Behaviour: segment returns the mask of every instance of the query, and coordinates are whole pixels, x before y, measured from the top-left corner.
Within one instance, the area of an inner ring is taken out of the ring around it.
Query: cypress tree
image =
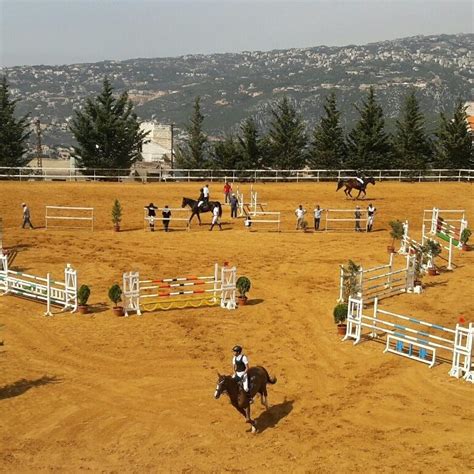
[[[204,120],[204,116],[201,112],[200,101],[200,96],[196,97],[189,126],[187,127],[188,137],[178,149],[177,158],[178,166],[186,169],[191,168],[202,169],[207,167],[207,138],[202,129],[202,125]]]
[[[384,168],[390,166],[390,153],[391,149],[388,134],[384,131],[385,123],[382,107],[376,102],[374,88],[370,87],[367,99],[362,103],[362,107],[355,106],[360,115],[360,119],[348,136],[348,155],[347,166],[356,169],[371,169]]]
[[[461,100],[457,102],[452,119],[448,119],[444,113],[440,113],[440,120],[438,128],[435,134],[436,138],[435,145],[435,166],[442,168],[472,168],[473,164],[473,151],[472,136],[468,128],[466,108]]]
[[[17,100],[11,99],[6,76],[3,76],[0,85],[0,166],[9,167],[22,167],[27,165],[30,159],[24,156],[26,149],[26,143],[31,133],[29,130],[29,119],[27,115],[18,119],[15,118],[15,111]]]
[[[95,98],[88,98],[84,111],[77,111],[70,127],[78,145],[74,147],[74,155],[78,167],[86,169],[100,168],[107,169],[129,169],[137,161],[141,159],[141,151],[143,142],[148,133],[140,130],[140,124],[133,110],[133,103],[129,100],[127,92],[122,93],[117,99],[113,95],[113,89],[107,78],[103,82],[102,92]]]
[[[309,154],[309,162],[312,168],[338,169],[342,167],[347,155],[347,149],[343,130],[340,124],[340,113],[337,108],[336,97],[335,93],[331,93],[327,98],[324,106],[325,114],[315,128]]]
[[[396,131],[393,140],[393,144],[395,160],[395,165],[407,169],[426,169],[431,159],[431,148],[429,140],[424,129],[424,117],[420,110],[418,102],[414,90],[408,94],[405,100],[400,117],[396,122]]]
[[[286,95],[272,110],[272,119],[268,136],[269,149],[272,166],[278,169],[299,169],[303,167],[306,161],[305,150],[307,141],[304,122],[291,105]]]

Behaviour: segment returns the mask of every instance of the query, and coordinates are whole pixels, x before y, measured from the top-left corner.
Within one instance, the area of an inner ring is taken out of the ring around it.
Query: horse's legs
[[[250,405],[245,408],[245,410],[246,422],[250,424],[251,426],[251,431],[252,433],[256,433],[256,425],[255,420],[252,420],[251,417],[250,409]]]
[[[359,190],[359,192],[356,198],[357,199],[359,199],[360,195],[362,191],[363,190]]]

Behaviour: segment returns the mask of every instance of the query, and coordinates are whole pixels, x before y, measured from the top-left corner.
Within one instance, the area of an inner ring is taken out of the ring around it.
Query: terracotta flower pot
[[[124,316],[124,308],[119,306],[115,306],[117,307],[113,307],[113,312],[115,316]]]
[[[79,305],[78,308],[78,312],[81,314],[88,314],[89,312],[89,306],[87,305]]]
[[[434,268],[430,268],[428,269],[428,273],[430,276],[434,276],[438,275],[438,273],[436,269]]]
[[[247,301],[249,299],[245,296],[237,296],[237,301],[239,306],[243,306],[247,304]]]
[[[470,249],[471,249],[469,245],[465,243],[462,243],[462,250],[465,251],[470,251]]]
[[[346,333],[347,325],[344,323],[339,323],[341,324],[337,324],[337,334],[340,335],[346,335]]]
[[[119,232],[120,230],[120,224],[114,224],[114,230],[115,232]]]
[[[388,246],[387,247],[387,252],[390,253],[395,253],[395,247],[391,245],[390,245]]]

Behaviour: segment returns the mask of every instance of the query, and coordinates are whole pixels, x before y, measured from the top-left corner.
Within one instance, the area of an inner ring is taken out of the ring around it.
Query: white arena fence
[[[64,281],[53,280],[48,272],[46,278],[11,270],[9,268],[7,255],[2,255],[0,258],[0,294],[5,295],[12,294],[12,295],[34,300],[47,305],[45,315],[52,316],[51,306],[57,306],[61,307],[63,311],[68,310],[75,312],[78,304],[77,297],[78,288],[77,279],[77,272],[68,263],[64,271]]]
[[[364,209],[359,209],[360,214],[361,216],[359,220],[355,218],[356,208],[352,209],[325,209],[325,224],[324,231],[355,231],[355,225],[357,220],[359,221],[360,229],[362,231],[367,231],[368,211]]]
[[[461,378],[474,384],[474,373],[472,366],[474,331],[474,323],[469,323],[468,328],[457,323],[454,329],[431,323],[403,315],[379,309],[378,300],[374,300],[373,315],[364,314],[363,299],[350,298],[348,304],[347,325],[346,334],[343,341],[350,339],[354,340],[354,344],[358,344],[363,337],[382,340],[385,336],[385,352],[390,352],[429,365],[430,368],[442,360],[440,354],[451,360],[451,368],[449,375],[458,379]],[[364,330],[371,330],[365,333]]]
[[[94,208],[84,207],[56,206],[46,206],[45,217],[45,221],[46,229],[73,229],[94,230]]]
[[[258,230],[262,226],[267,230],[272,230],[277,232],[281,232],[281,212],[277,211],[256,211],[251,215],[247,215],[244,224],[250,231],[254,230]]]
[[[63,167],[58,166],[39,169],[35,167],[0,167],[0,180],[27,180],[68,181],[138,181],[143,182],[166,181],[178,181],[189,182],[198,181],[221,182],[275,182],[336,181],[356,176],[356,170],[343,169],[339,170],[315,169],[285,170],[261,170],[249,169],[245,170],[223,169],[219,170],[199,169],[155,169],[135,168],[130,170],[118,169],[95,169],[83,170],[79,168]],[[474,180],[474,169],[434,169],[430,170],[382,169],[373,169],[364,171],[367,176],[372,176],[379,181],[400,181],[436,182],[447,181],[470,182]]]

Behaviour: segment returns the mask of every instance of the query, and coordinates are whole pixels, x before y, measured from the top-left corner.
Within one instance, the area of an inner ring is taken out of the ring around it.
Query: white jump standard
[[[472,364],[474,333],[474,324],[470,322],[468,328],[459,324],[453,329],[380,309],[378,305],[378,299],[374,300],[373,316],[363,315],[363,299],[349,298],[346,336],[342,340],[353,339],[355,345],[361,341],[363,334],[363,328],[370,329],[371,333],[363,335],[372,338],[382,338],[387,335],[386,346],[384,352],[391,352],[427,364],[431,368],[436,363],[438,351],[449,353],[452,361],[451,369],[448,375],[458,378],[462,378],[474,384],[474,372],[472,368]],[[423,326],[428,329],[424,330],[416,329],[407,325]],[[405,322],[401,325],[400,320]]]
[[[10,294],[35,300],[42,303],[46,303],[46,310],[45,315],[52,316],[51,306],[61,306],[63,311],[70,310],[71,313],[77,311],[77,272],[68,263],[64,271],[64,281],[60,281],[52,280],[49,272],[45,278],[20,272],[9,270],[7,256],[0,256],[0,294],[5,295]]]
[[[53,228],[58,229],[77,229],[94,230],[94,208],[84,207],[54,206],[46,206],[45,219],[46,230]]]

